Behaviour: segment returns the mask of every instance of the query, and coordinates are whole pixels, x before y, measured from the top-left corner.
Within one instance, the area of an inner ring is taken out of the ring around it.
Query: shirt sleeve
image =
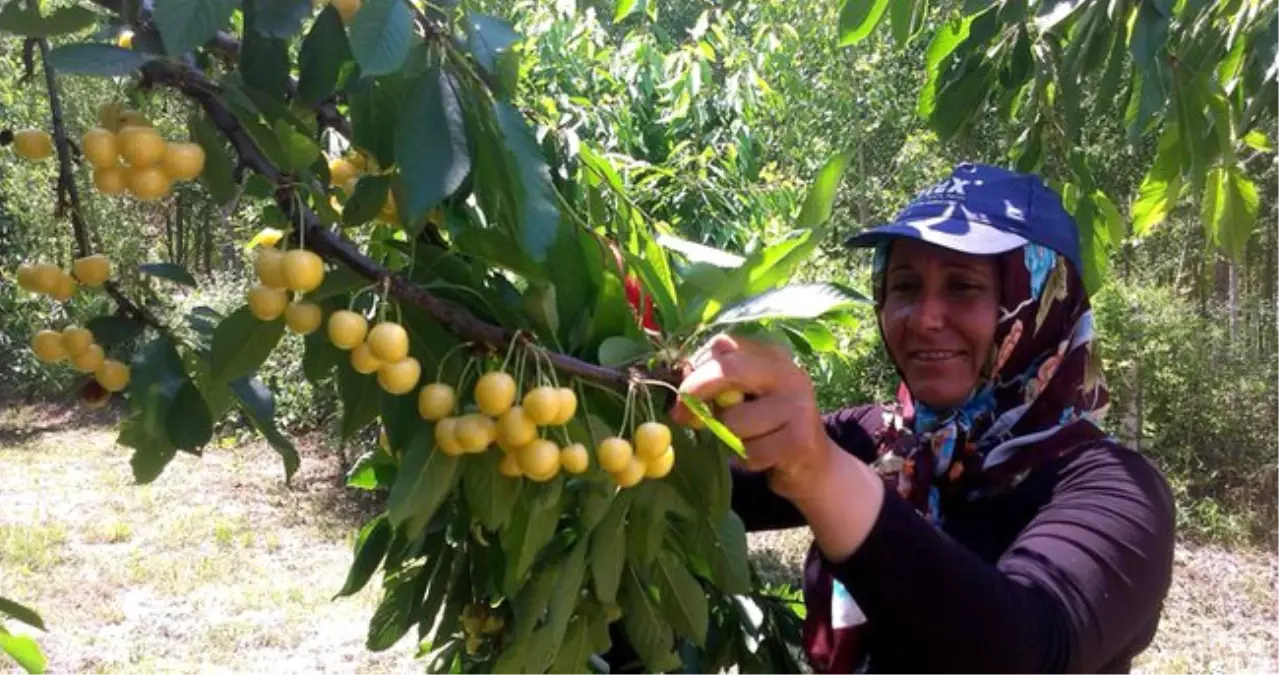
[[[923,520],[906,502],[889,490],[878,518],[865,542],[846,562],[831,567],[868,618],[872,668],[921,672],[1097,672],[1118,658],[1156,622],[1171,581],[1175,516],[1171,494],[1162,475],[1142,456],[1130,450],[1101,446],[1080,450],[1061,471],[1046,503],[993,565]]]
[[[732,508],[742,520],[748,532],[794,528],[805,526],[806,522],[796,508],[787,500],[773,493],[768,485],[766,474],[749,472],[733,464],[732,470]],[[882,408],[877,405],[864,405],[842,409],[822,415],[828,436],[845,451],[867,462],[872,461],[875,454],[873,435],[882,423],[880,412]]]

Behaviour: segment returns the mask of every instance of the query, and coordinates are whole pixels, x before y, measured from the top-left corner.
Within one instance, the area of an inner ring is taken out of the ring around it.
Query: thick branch
[[[504,329],[477,319],[466,310],[429,293],[402,275],[394,273],[362,253],[355,244],[338,233],[329,230],[317,216],[296,199],[295,188],[289,179],[261,153],[234,116],[219,99],[217,85],[195,70],[182,66],[153,62],[144,67],[144,74],[153,82],[177,88],[200,105],[213,123],[231,143],[239,157],[241,165],[252,169],[279,186],[276,192],[276,203],[305,229],[304,236],[308,246],[324,257],[342,264],[369,280],[380,283],[387,280],[390,294],[400,301],[422,309],[463,339],[481,343],[502,350],[518,337]],[[625,386],[630,379],[629,373],[601,366],[548,350],[546,354],[551,363],[564,373],[616,386]]]
[[[70,145],[63,119],[62,107],[54,70],[48,61],[49,45],[46,39],[35,40],[41,53],[51,112],[54,142],[57,150],[59,165],[59,173],[57,185],[58,211],[68,214],[72,224],[77,247],[77,257],[83,257],[93,254],[87,225],[84,220],[73,168]],[[127,297],[114,281],[107,281],[103,287],[121,309],[138,320],[164,331],[163,325],[147,311]]]

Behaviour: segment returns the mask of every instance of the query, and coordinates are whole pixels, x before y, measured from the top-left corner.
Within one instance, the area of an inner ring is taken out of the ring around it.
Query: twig
[[[87,224],[84,220],[73,169],[70,144],[63,119],[63,113],[54,69],[48,61],[49,45],[47,39],[41,38],[35,41],[41,54],[52,120],[53,137],[59,160],[59,174],[57,184],[58,209],[68,214],[72,224],[76,242],[78,257],[92,255],[92,249]],[[164,326],[146,310],[128,298],[114,281],[107,281],[103,288],[115,301],[119,307],[138,320],[164,332]]]
[[[199,104],[215,127],[230,141],[242,165],[255,171],[276,185],[275,202],[293,221],[300,223],[309,248],[324,257],[342,264],[358,274],[378,284],[387,283],[391,295],[400,301],[421,309],[465,340],[482,343],[499,350],[509,347],[513,341],[526,339],[477,318],[464,309],[435,296],[402,275],[394,273],[362,253],[355,244],[340,234],[329,230],[317,216],[296,197],[293,181],[261,153],[234,116],[219,99],[219,86],[192,68],[153,61],[144,67],[144,75],[154,83],[174,87]],[[547,351],[546,356],[557,369],[568,374],[618,387],[625,387],[632,378],[632,374],[591,363],[563,354]]]

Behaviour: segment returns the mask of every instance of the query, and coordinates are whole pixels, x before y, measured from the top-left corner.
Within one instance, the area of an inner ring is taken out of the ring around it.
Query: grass
[[[355,597],[332,601],[347,572],[353,535],[362,512],[338,487],[338,463],[321,448],[301,444],[303,464],[291,487],[284,486],[279,457],[262,444],[208,450],[202,459],[181,454],[154,485],[133,485],[126,449],[115,446],[106,416],[83,420],[59,410],[16,406],[0,414],[0,594],[39,609],[51,631],[35,634],[49,658],[49,672],[194,672],[231,671],[421,672],[412,638],[376,655],[364,649],[365,630],[378,600],[375,582]],[[1156,642],[1138,659],[1134,670],[1147,673],[1268,672],[1279,670],[1276,598],[1277,563],[1275,554],[1179,545],[1173,587]],[[796,583],[808,540],[804,530],[751,536],[753,560],[767,579]],[[0,673],[19,672],[11,662],[0,661]],[[8,621],[8,628],[27,633],[26,627]]]

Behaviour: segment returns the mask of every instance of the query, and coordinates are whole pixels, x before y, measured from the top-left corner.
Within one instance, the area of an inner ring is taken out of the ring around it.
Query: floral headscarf
[[[1061,255],[1042,246],[1031,244],[995,257],[1001,281],[1000,313],[991,350],[976,387],[962,407],[939,411],[912,397],[885,408],[885,423],[877,441],[878,460],[873,464],[890,488],[908,501],[928,521],[941,527],[946,497],[982,498],[1016,486],[1034,467],[1063,455],[1087,441],[1106,437],[1098,425],[1109,403],[1098,352],[1094,348],[1093,314],[1077,270]],[[820,672],[846,672],[860,657],[857,620],[845,626],[831,617],[849,613],[861,616],[848,592],[823,568],[815,547],[810,553],[805,592],[810,605],[805,627],[805,644],[811,664]],[[875,252],[873,283],[877,312],[883,308],[884,276],[891,244],[883,244]]]

